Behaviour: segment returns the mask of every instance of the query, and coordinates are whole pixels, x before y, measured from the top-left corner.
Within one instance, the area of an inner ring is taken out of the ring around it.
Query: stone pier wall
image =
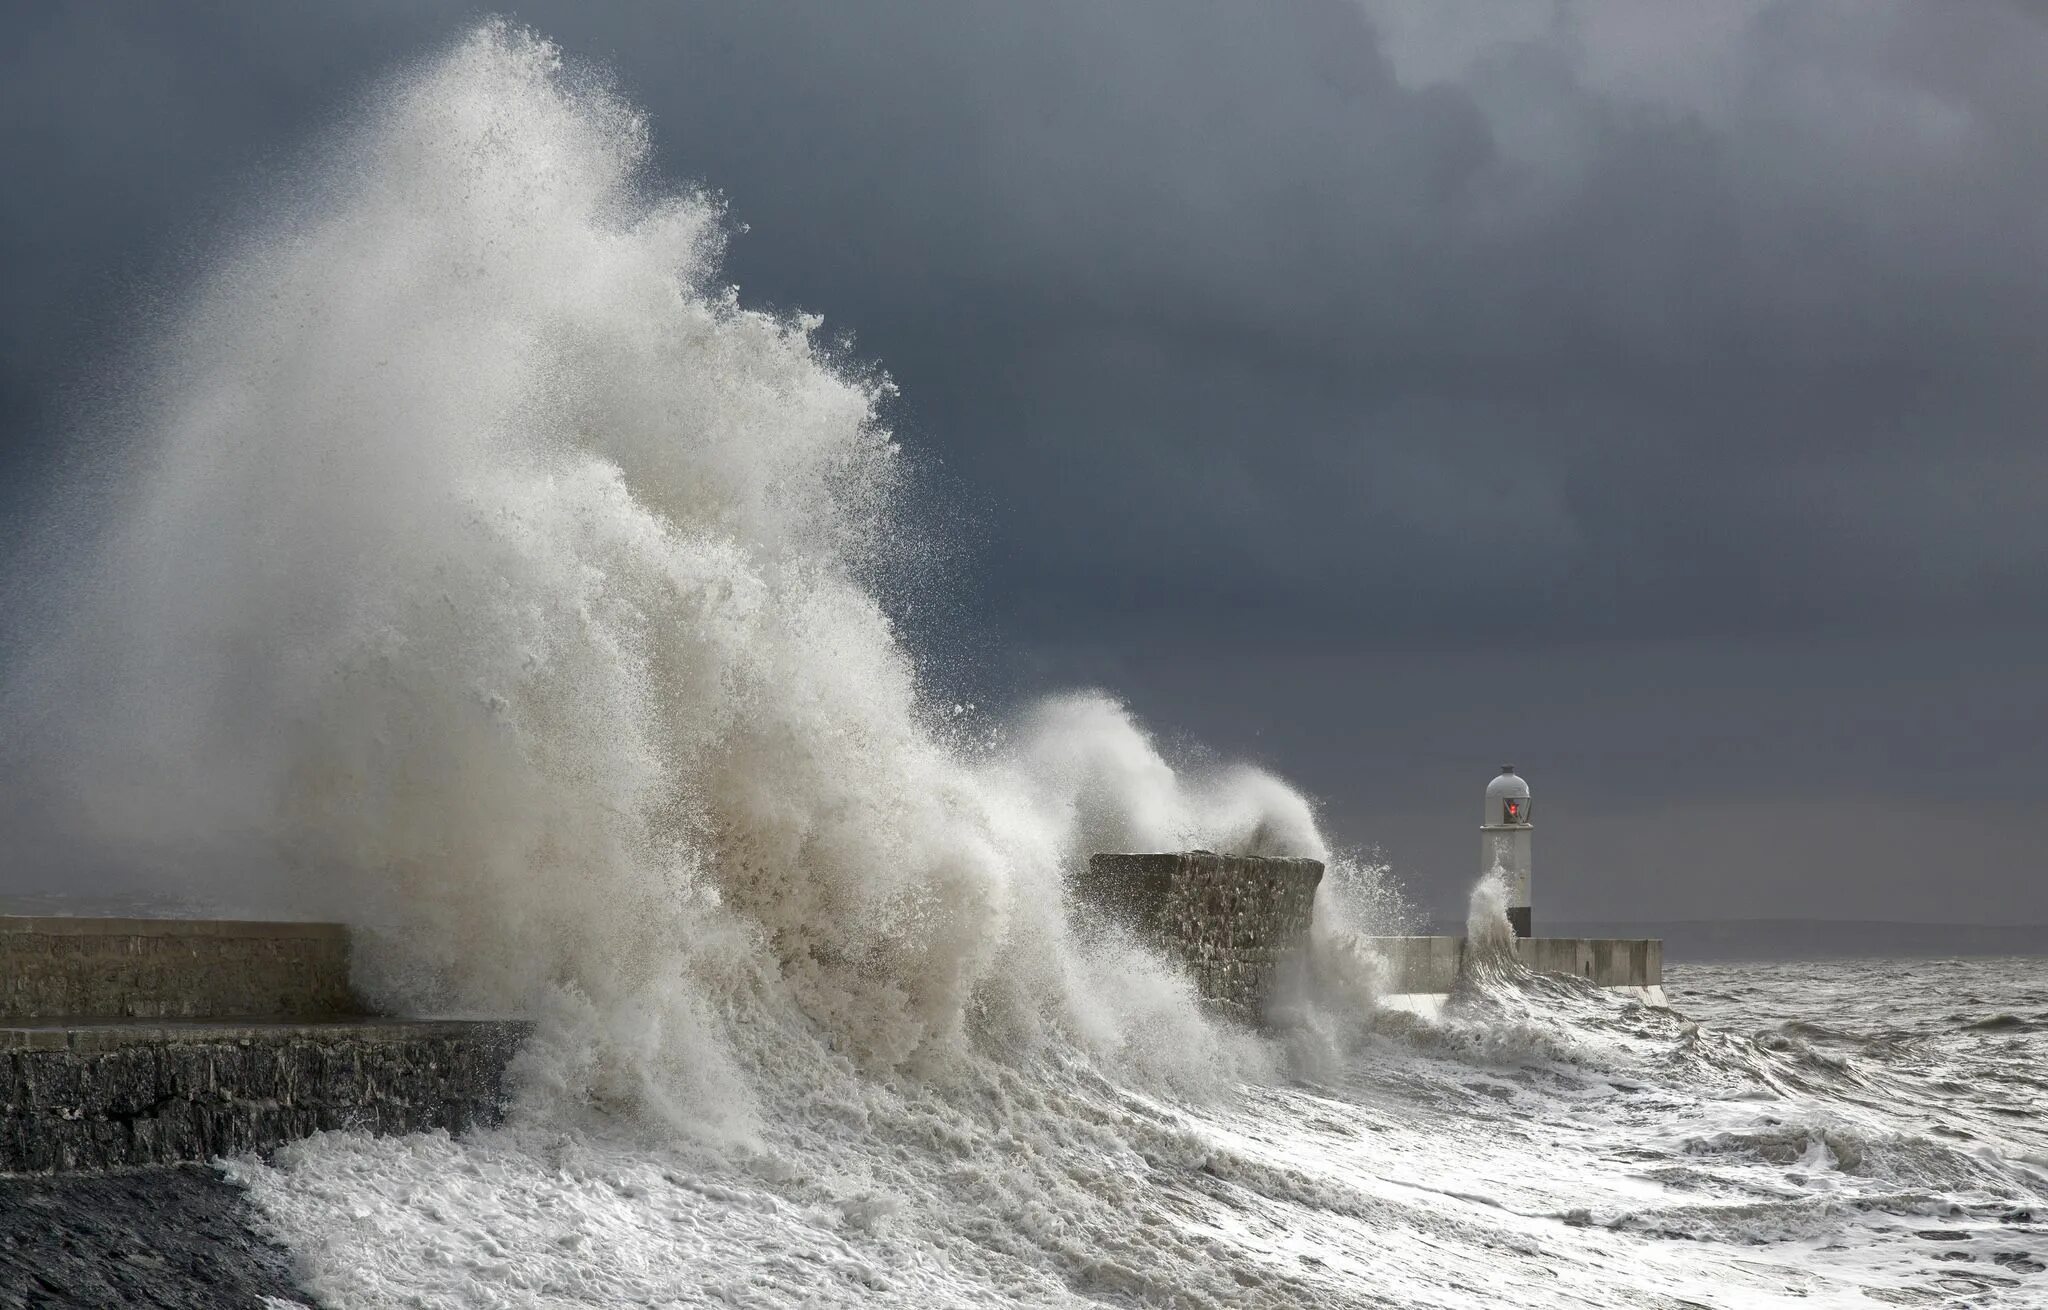
[[[37,1173],[155,1165],[267,1150],[319,1130],[349,1129],[389,1133],[464,1129],[498,1121],[506,1067],[527,1026],[515,1022],[408,1020],[367,1016],[350,990],[349,931],[338,924],[47,916],[0,916],[0,1173]]]
[[[349,989],[350,943],[347,930],[339,924],[44,916],[0,916],[0,1022],[139,1018],[190,1019],[229,1016],[319,1020],[357,1014],[361,1008]]]
[[[1512,940],[1518,964],[1535,972],[1576,976],[1601,987],[1646,989],[1662,985],[1662,941],[1650,939],[1525,938]],[[1451,992],[1464,966],[1467,939],[1449,936],[1367,938],[1367,942],[1383,963],[1386,992],[1397,994],[1439,994]]]
[[[1082,896],[1187,964],[1204,999],[1247,1017],[1264,1016],[1286,973],[1306,950],[1315,891],[1325,868],[1313,859],[1228,855],[1197,851],[1175,853],[1099,854],[1092,857]]]
[[[0,1173],[30,1173],[159,1164],[266,1150],[319,1130],[355,1129],[393,1134],[442,1128],[452,1132],[497,1122],[501,1112],[503,1071],[525,1028],[510,1022],[368,1020],[342,1023],[290,1024],[112,1024],[0,1030]]]

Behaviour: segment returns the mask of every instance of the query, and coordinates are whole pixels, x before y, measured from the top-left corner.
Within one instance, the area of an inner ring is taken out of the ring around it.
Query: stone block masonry
[[[316,1131],[347,1129],[386,1133],[465,1129],[499,1120],[505,1066],[527,1030],[516,1022],[367,1018],[349,986],[349,936],[340,924],[48,917],[0,917],[0,1173],[32,1174],[154,1165],[264,1151]]]
[[[350,1016],[361,1011],[349,988],[350,947],[346,928],[336,924],[39,916],[0,916],[0,1023],[49,1020],[182,1019],[236,1016],[313,1020]]]
[[[1605,987],[1645,988],[1662,985],[1662,941],[1655,939],[1613,939],[1541,938],[1518,941],[1518,957],[1523,966],[1537,972],[1572,975]]]
[[[0,1173],[31,1173],[160,1164],[266,1150],[321,1129],[399,1133],[443,1129],[454,1132],[499,1121],[503,1071],[526,1026],[510,1022],[365,1020],[321,1024],[256,1023],[110,1024],[0,1030]]]
[[[1539,973],[1572,975],[1600,987],[1645,990],[1662,987],[1662,941],[1646,939],[1518,938],[1511,943],[1517,961],[1522,967]],[[1386,991],[1390,994],[1444,994],[1452,991],[1466,964],[1466,938],[1446,936],[1378,937],[1365,939],[1383,963]]]
[[[1081,896],[1188,966],[1201,997],[1245,1018],[1265,1016],[1286,975],[1307,949],[1315,893],[1325,867],[1314,859],[1231,855],[1196,851],[1173,853],[1094,854]]]

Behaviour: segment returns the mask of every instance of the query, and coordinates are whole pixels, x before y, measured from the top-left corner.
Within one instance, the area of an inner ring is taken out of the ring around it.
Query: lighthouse
[[[1531,937],[1532,834],[1530,788],[1512,765],[1503,765],[1486,789],[1481,829],[1482,836],[1481,875],[1498,871],[1508,885],[1507,912],[1515,937]]]

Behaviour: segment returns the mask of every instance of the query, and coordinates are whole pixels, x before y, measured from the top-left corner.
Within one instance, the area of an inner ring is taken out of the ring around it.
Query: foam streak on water
[[[148,443],[92,562],[64,595],[69,622],[8,691],[0,740],[35,762],[37,849],[91,864],[163,870],[178,893],[349,918],[367,947],[363,985],[394,1007],[529,1015],[508,1125],[466,1140],[328,1135],[234,1167],[321,1302],[335,1306],[961,1304],[1744,1306],[1943,1296],[1960,1279],[1983,1304],[2036,1305],[2041,1130],[2000,1111],[1984,1080],[2038,1111],[2038,998],[2010,1004],[2018,1027],[1945,1031],[1932,1065],[1861,1036],[1781,1028],[1760,1038],[1497,969],[1430,1025],[1371,1010],[1372,959],[1354,936],[1390,906],[1371,869],[1336,863],[1319,906],[1314,985],[1289,1033],[1264,1039],[1211,1023],[1170,967],[1071,906],[1067,883],[1092,850],[1187,848],[1328,856],[1305,800],[1254,769],[1177,772],[1112,699],[1078,693],[969,730],[927,696],[880,599],[912,529],[898,448],[876,418],[887,381],[827,361],[810,322],[752,313],[716,281],[724,218],[713,199],[649,187],[646,123],[537,38],[494,24],[389,87],[285,209],[233,249],[159,350],[131,410]]]

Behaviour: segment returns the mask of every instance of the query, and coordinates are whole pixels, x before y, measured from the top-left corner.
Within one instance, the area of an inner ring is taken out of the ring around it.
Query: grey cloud
[[[1099,594],[1110,622],[1140,589],[1178,613],[1189,595],[1313,597],[1303,622],[1456,628],[1477,612],[1566,636],[1592,622],[1669,631],[1887,622],[1899,607],[2003,609],[2043,561],[2033,517],[2002,490],[2039,472],[2031,416],[2039,407],[2043,176],[2023,143],[2047,115],[2039,81],[2018,75],[2043,46],[2039,27],[1999,9],[1939,27],[1912,8],[1758,9],[1721,49],[1719,112],[1642,100],[1583,75],[1566,38],[1494,51],[1458,80],[1404,86],[1359,9],[1301,6],[1287,23],[1229,8],[1169,23],[1143,8],[1015,8],[943,19],[871,7],[790,39],[734,30],[727,43],[771,61],[766,86],[800,88],[801,153],[718,157],[759,138],[734,120],[766,107],[716,68],[694,66],[676,154],[703,159],[757,228],[737,249],[737,271],[776,298],[861,305],[865,340],[910,382],[911,407],[969,481],[1003,487],[1013,521],[1063,523],[1060,533],[1016,532],[986,579],[1003,603],[1069,613]],[[1525,612],[1441,599],[1492,585],[1509,555],[1544,592]],[[888,133],[863,108],[889,70],[913,77],[927,114],[904,113],[899,85],[884,91]],[[1252,547],[1272,505],[1293,507],[1294,548],[1276,559]],[[1904,532],[1892,508],[1922,482],[1942,487]],[[1109,566],[1123,585],[1076,589]],[[1547,135],[1517,131],[1516,114],[1551,124]]]

